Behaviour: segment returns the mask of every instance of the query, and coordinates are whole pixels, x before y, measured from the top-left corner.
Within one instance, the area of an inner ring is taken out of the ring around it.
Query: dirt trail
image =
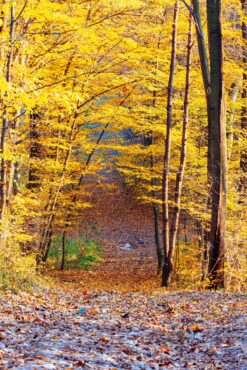
[[[54,273],[59,281],[55,289],[39,289],[31,295],[24,292],[0,294],[0,369],[20,369],[27,370],[48,369],[141,370],[192,369],[207,370],[216,369],[246,370],[246,331],[245,297],[207,292],[168,292],[159,288],[160,282],[156,275],[156,262],[152,231],[152,214],[150,209],[136,205],[132,197],[121,186],[110,193],[97,189],[94,196],[95,207],[87,213],[87,220],[82,231],[94,237],[98,234],[98,240],[105,245],[103,260],[98,266],[88,271],[76,270]],[[127,242],[134,247],[128,251],[120,248]]]
[[[121,183],[121,179],[115,174],[111,174],[110,183],[117,184],[111,189],[102,186],[95,189],[92,201],[94,206],[86,212],[86,216],[80,231],[99,241],[104,248],[102,260],[97,267],[90,268],[89,271],[78,270],[74,270],[63,272],[56,272],[56,276],[64,283],[79,285],[81,288],[98,290],[137,291],[144,291],[160,287],[160,280],[157,276],[157,267],[156,254],[153,231],[153,216],[151,206],[139,205],[131,193]]]

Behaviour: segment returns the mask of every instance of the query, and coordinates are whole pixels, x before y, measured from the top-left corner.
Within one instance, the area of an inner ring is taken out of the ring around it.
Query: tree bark
[[[40,137],[41,137],[39,125],[39,122],[41,118],[39,113],[35,112],[34,112],[30,114],[31,127],[30,128],[30,138],[31,142],[30,149],[30,158],[31,162],[29,168],[28,181],[27,188],[30,189],[34,190],[35,189],[39,189],[41,185],[41,180],[39,172],[37,168],[38,164],[39,163],[32,163],[42,158],[42,146],[39,142]]]
[[[211,136],[212,128],[211,105],[211,99],[210,101],[211,96],[210,92],[211,92],[210,70],[208,60],[206,44],[202,23],[201,16],[199,0],[192,0],[193,8],[193,14],[196,26],[197,41],[201,67],[202,75],[204,86],[206,101],[207,110],[208,130],[208,178],[209,188],[211,188],[212,161],[211,153],[212,153],[211,147],[212,145],[212,140]]]
[[[2,126],[1,130],[0,151],[2,155],[0,171],[0,217],[3,222],[6,207],[7,203],[8,188],[7,179],[7,175],[8,165],[6,159],[4,158],[5,154],[6,146],[6,137],[8,129],[8,124],[7,111],[5,106],[3,115]],[[15,23],[14,8],[11,3],[10,10],[9,35],[9,43],[7,55],[6,65],[5,80],[9,83],[11,79],[11,66],[13,51],[13,42],[15,27]],[[5,96],[7,99],[7,92]]]
[[[243,137],[246,141],[247,136],[246,132],[247,128],[247,108],[246,104],[247,96],[247,48],[246,50],[247,44],[246,45],[247,37],[247,25],[245,21],[247,14],[247,0],[241,0],[243,16],[242,29],[243,54],[242,60],[243,62],[243,78],[242,99],[243,103],[241,113],[241,129]],[[246,192],[247,188],[247,179],[246,175],[247,171],[247,149],[245,148],[241,151],[240,168],[242,173],[240,180],[240,194],[241,198],[245,197]]]
[[[163,238],[164,258],[164,262],[162,274],[162,286],[167,286],[167,273],[170,274],[169,271],[173,269],[168,259],[169,247],[169,203],[168,205],[169,197],[168,191],[169,183],[169,168],[170,162],[171,140],[172,124],[173,102],[173,92],[174,78],[176,57],[177,39],[177,30],[179,7],[179,1],[175,0],[173,21],[172,44],[171,57],[170,68],[170,72],[168,86],[167,111],[166,131],[165,148],[163,169],[162,188],[162,207],[163,215],[162,213],[163,231]]]
[[[159,227],[159,210],[157,205],[153,201],[152,206],[154,218],[154,233],[156,249],[158,266],[157,267],[157,274],[159,275],[162,271],[164,261],[164,257],[162,247],[160,242]],[[150,159],[150,160],[152,176],[151,182],[151,186],[153,187],[157,185],[157,180],[155,179],[154,170],[154,164],[155,164],[153,152]],[[154,109],[156,106],[157,96],[157,92],[154,89],[153,93],[152,106]],[[152,146],[154,143],[154,137],[153,130],[150,134],[151,138],[150,137]],[[152,190],[152,196],[154,200],[156,196],[155,190]],[[157,60],[156,67],[156,74],[160,66],[159,65]],[[160,39],[158,42],[158,51],[160,48]],[[157,83],[157,80],[155,80],[155,83]]]
[[[231,158],[233,144],[234,136],[234,129],[235,113],[235,109],[231,109],[230,114],[227,120],[229,122],[228,126],[227,135],[228,144],[227,142],[227,155],[228,163],[230,162]],[[240,88],[240,84],[238,81],[237,83],[233,83],[231,86],[231,90],[229,94],[229,96],[232,102],[236,102],[239,92]]]
[[[176,245],[176,241],[178,229],[178,225],[180,213],[180,207],[183,181],[186,161],[187,147],[187,135],[189,120],[189,101],[190,85],[191,63],[192,39],[192,16],[190,13],[187,50],[186,73],[185,92],[183,108],[183,120],[182,139],[181,146],[180,163],[176,178],[173,213],[170,231],[169,236],[169,247],[168,254],[166,257],[166,263],[163,282],[165,286],[169,286],[173,270],[173,259]]]
[[[62,255],[61,268],[59,268],[63,271],[65,268],[65,260],[66,244],[66,230],[64,230],[62,236]]]
[[[209,265],[208,269],[210,281],[210,287],[215,289],[219,287],[224,287],[224,270],[225,248],[225,228],[226,206],[226,180],[226,124],[223,75],[223,49],[221,19],[221,0],[207,0],[207,11],[208,33],[210,61],[211,91],[210,90],[212,128],[211,126],[211,136],[212,140],[211,145],[212,169],[212,198],[211,217],[210,238]]]
[[[158,265],[157,272],[159,275],[162,270],[164,258],[162,249],[160,241],[159,228],[159,213],[158,206],[153,201],[152,206],[154,218],[154,232],[156,249]],[[154,177],[154,157],[152,153],[151,158],[151,169],[153,176],[151,180],[151,186],[153,187],[157,185],[157,181]],[[154,200],[156,196],[155,191],[155,190],[152,190],[152,196]],[[153,133],[151,133],[152,137],[151,139],[153,144],[154,140]]]
[[[200,6],[198,0],[192,0],[193,6],[193,13],[196,24],[198,45],[207,104],[208,126],[208,179],[210,187],[209,194],[211,197],[211,216],[209,242],[210,242],[209,258],[208,275],[210,279],[209,287],[215,288],[224,286],[224,267],[225,245],[226,187],[226,165],[227,161],[226,156],[226,117],[224,95],[223,72],[223,50],[222,39],[221,16],[221,0],[207,0],[207,14],[208,36],[210,63],[210,68],[208,68],[206,45],[200,18]]]
[[[189,103],[190,85],[192,46],[192,17],[190,13],[189,27],[188,38],[187,51],[186,74],[185,92],[183,110],[183,123],[182,138],[180,159],[180,163],[178,172],[176,178],[175,193],[174,200],[173,217],[171,225],[170,234],[170,239],[169,244],[170,244],[168,257],[172,260],[174,254],[178,229],[178,225],[180,214],[180,208],[182,189],[184,175],[186,162],[187,148],[187,139],[189,120]]]

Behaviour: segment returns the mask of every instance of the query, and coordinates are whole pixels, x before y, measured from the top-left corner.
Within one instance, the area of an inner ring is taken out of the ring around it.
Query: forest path
[[[182,293],[164,294],[105,292],[93,292],[86,294],[78,290],[62,290],[59,286],[54,290],[39,290],[30,295],[22,292],[0,294],[0,369],[14,369],[35,370],[44,369],[67,370],[71,369],[120,370],[154,370],[185,369],[206,370],[217,369],[246,370],[247,358],[246,344],[247,336],[245,307],[246,297],[213,293]]]
[[[87,227],[82,231],[97,238],[105,247],[102,261],[96,266],[88,271],[76,270],[62,272],[54,271],[57,281],[56,287],[48,289],[36,288],[32,294],[21,292],[0,292],[0,370],[11,369],[35,370],[44,369],[65,370],[76,369],[115,370],[169,370],[186,368],[200,370],[222,369],[229,370],[246,370],[246,346],[247,336],[245,306],[246,297],[239,295],[205,292],[169,292],[160,288],[160,280],[156,274],[156,259],[152,233],[152,216],[150,209],[135,205],[132,197],[120,188],[103,194],[98,188],[95,194],[95,206],[87,214]],[[121,249],[127,242],[134,247],[129,250]]]
[[[93,207],[85,212],[85,218],[81,226],[79,231],[98,241],[103,247],[103,253],[101,261],[98,264],[87,270],[75,269],[61,272],[56,270],[52,275],[66,286],[77,289],[117,291],[124,292],[143,292],[153,290],[160,287],[160,277],[157,276],[157,260],[154,239],[153,215],[151,206],[140,205],[127,188],[121,182],[121,177],[114,172],[104,185],[94,189],[93,197],[89,200],[93,203]]]

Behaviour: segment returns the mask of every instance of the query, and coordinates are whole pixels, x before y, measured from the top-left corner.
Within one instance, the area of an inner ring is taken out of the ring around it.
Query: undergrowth
[[[97,242],[87,237],[82,236],[77,238],[70,237],[66,238],[65,251],[65,268],[78,268],[87,269],[95,263],[100,260],[102,249],[101,245]],[[57,268],[61,268],[62,252],[62,243],[61,236],[59,235],[54,238],[50,251],[48,258],[48,264],[52,267]]]
[[[30,291],[34,288],[44,288],[50,285],[50,281],[47,277],[43,276],[36,271],[36,260],[34,254],[26,255],[17,247],[14,248],[9,248],[9,250],[0,250],[0,290],[10,290],[17,291],[21,290]]]

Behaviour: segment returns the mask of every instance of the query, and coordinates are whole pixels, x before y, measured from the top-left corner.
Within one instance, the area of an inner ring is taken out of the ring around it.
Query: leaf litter
[[[27,370],[44,369],[110,369],[153,370],[166,369],[210,369],[247,370],[246,295],[237,295],[214,292],[172,292],[159,288],[160,280],[156,274],[156,258],[152,230],[152,216],[148,214],[149,210],[133,204],[122,193],[114,192],[105,196],[97,196],[96,200],[98,212],[102,217],[97,217],[97,227],[100,231],[99,240],[104,246],[104,255],[99,266],[88,270],[55,271],[50,273],[57,282],[57,287],[45,290],[37,289],[32,294],[23,292],[16,293],[12,292],[0,293],[0,369],[23,369]],[[129,251],[122,250],[119,246],[127,242],[135,247]],[[96,222],[94,209],[88,217],[88,225]],[[125,209],[125,218],[118,209]],[[84,231],[89,234],[90,229]],[[105,204],[109,205],[106,210]]]
[[[246,298],[240,295],[207,292],[145,293],[125,293],[113,291],[93,291],[86,294],[79,290],[50,291],[31,294],[21,292],[16,294],[9,292],[1,295],[0,302],[1,311],[0,318],[0,369],[88,369],[183,369],[247,369],[246,350],[247,336],[245,306]]]

